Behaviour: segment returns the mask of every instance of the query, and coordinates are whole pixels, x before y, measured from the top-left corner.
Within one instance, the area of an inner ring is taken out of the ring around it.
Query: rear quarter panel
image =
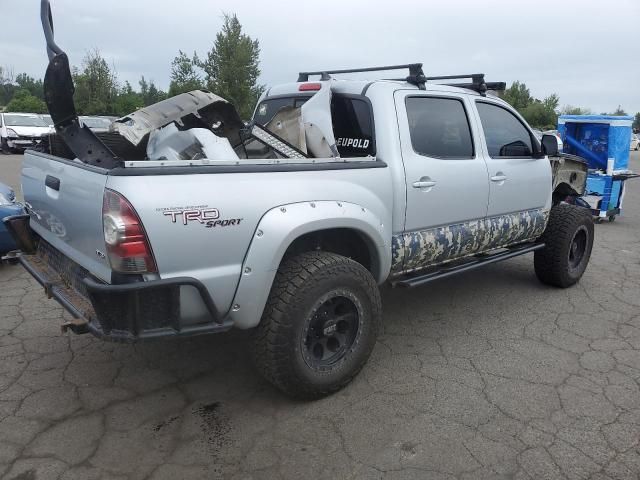
[[[388,167],[369,169],[208,174],[162,175],[141,177],[115,176],[109,177],[107,187],[122,193],[134,206],[144,225],[162,278],[188,276],[197,278],[208,288],[220,314],[224,315],[229,311],[239,280],[243,263],[258,224],[265,213],[279,206],[300,202],[329,200],[350,202],[371,210],[384,227],[390,253],[392,197],[391,181]],[[236,220],[227,224],[208,227],[206,222],[185,219],[181,216],[166,213],[190,209],[218,210],[218,220]],[[272,285],[263,285],[268,291]]]

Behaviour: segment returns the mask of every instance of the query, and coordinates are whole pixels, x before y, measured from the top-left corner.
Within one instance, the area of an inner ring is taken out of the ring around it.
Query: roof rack
[[[471,79],[471,83],[442,83],[442,85],[468,89],[478,92],[482,95],[486,95],[486,92],[490,90],[495,91],[502,91],[506,89],[506,82],[486,82],[484,79],[484,74],[480,73],[475,74],[468,74],[456,75],[440,76],[424,77],[428,81],[450,80],[461,79]],[[402,81],[405,79],[398,78],[396,79],[389,79],[391,80]]]
[[[310,72],[300,72],[298,78],[297,82],[305,82],[309,80],[309,76],[314,75],[320,75],[322,82],[331,79],[330,74],[355,73],[392,70],[409,69],[409,75],[401,80],[417,86],[421,89],[425,90],[425,83],[427,79],[424,74],[422,69],[423,63],[414,63],[412,64],[395,65],[389,66],[360,68],[352,69],[330,70],[326,70]]]
[[[310,72],[300,72],[298,78],[297,82],[305,82],[309,80],[309,76],[314,75],[320,75],[322,82],[331,79],[330,74],[355,73],[379,71],[397,70],[409,68],[409,77],[389,79],[387,80],[404,81],[417,86],[424,91],[425,83],[429,81],[471,79],[471,83],[442,83],[444,85],[473,90],[485,96],[488,90],[498,91],[502,91],[506,89],[506,82],[486,82],[482,73],[441,76],[436,76],[426,77],[423,72],[422,63],[409,64],[377,67],[371,67],[350,69],[334,70],[326,70]]]
[[[443,76],[427,77],[427,81],[434,80],[447,80],[471,78],[471,83],[446,83],[445,85],[469,89],[477,92],[483,95],[485,95],[488,90],[494,90],[501,91],[506,89],[506,82],[486,82],[482,73],[475,73],[477,74]]]

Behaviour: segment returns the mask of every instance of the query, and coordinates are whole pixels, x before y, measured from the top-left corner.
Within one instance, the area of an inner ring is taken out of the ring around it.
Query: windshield
[[[36,116],[19,115],[15,115],[5,114],[4,117],[5,124],[8,126],[14,126],[37,127],[48,127],[48,125],[45,121],[40,118]]]
[[[112,122],[110,120],[103,118],[97,118],[81,118],[81,122],[90,128],[109,128]]]
[[[50,115],[42,115],[41,117],[46,124],[47,122],[47,125],[53,125],[53,122]]]

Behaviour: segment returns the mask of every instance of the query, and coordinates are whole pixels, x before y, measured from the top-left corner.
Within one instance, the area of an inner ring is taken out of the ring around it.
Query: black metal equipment
[[[429,81],[452,80],[470,78],[472,83],[445,83],[445,85],[473,90],[483,95],[485,95],[488,90],[498,91],[502,91],[506,89],[506,82],[486,82],[482,73],[478,73],[476,74],[441,76],[427,77],[428,82]]]
[[[424,90],[427,82],[433,81],[471,79],[471,82],[461,83],[444,83],[444,85],[473,90],[483,95],[489,90],[496,91],[502,91],[506,89],[506,82],[486,82],[482,73],[428,77],[424,75],[421,63],[399,65],[335,70],[326,70],[310,72],[300,72],[298,78],[297,82],[304,82],[308,81],[310,75],[321,75],[320,80],[325,81],[330,79],[332,74],[355,73],[381,71],[396,70],[409,68],[409,76],[402,78],[395,78],[387,80],[404,81],[416,86],[420,89]]]
[[[120,165],[121,161],[87,126],[81,125],[75,107],[73,96],[75,90],[69,64],[69,60],[65,52],[55,43],[52,16],[49,0],[41,0],[41,20],[47,45],[47,53],[50,61],[45,74],[44,83],[44,94],[46,103],[57,133],[64,141],[75,156],[83,162],[91,165],[110,169]]]
[[[427,80],[423,72],[422,63],[415,63],[411,64],[395,65],[390,66],[358,68],[352,69],[330,70],[326,70],[310,72],[300,72],[298,78],[297,82],[304,82],[308,81],[310,75],[320,75],[322,81],[329,80],[331,74],[355,73],[379,71],[384,71],[405,69],[409,69],[409,75],[401,80],[417,86],[421,89],[425,88],[424,84]]]

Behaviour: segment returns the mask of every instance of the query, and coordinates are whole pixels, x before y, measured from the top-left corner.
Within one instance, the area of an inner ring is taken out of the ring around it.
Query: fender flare
[[[386,224],[371,211],[359,205],[347,202],[333,201],[310,201],[279,206],[266,212],[257,226],[242,266],[241,275],[229,315],[235,327],[245,329],[255,327],[259,322],[270,293],[277,270],[286,251],[293,242],[302,235],[316,231],[337,228],[348,228],[359,232],[377,258],[372,274],[378,283],[382,283],[388,276],[391,266],[391,224]]]

